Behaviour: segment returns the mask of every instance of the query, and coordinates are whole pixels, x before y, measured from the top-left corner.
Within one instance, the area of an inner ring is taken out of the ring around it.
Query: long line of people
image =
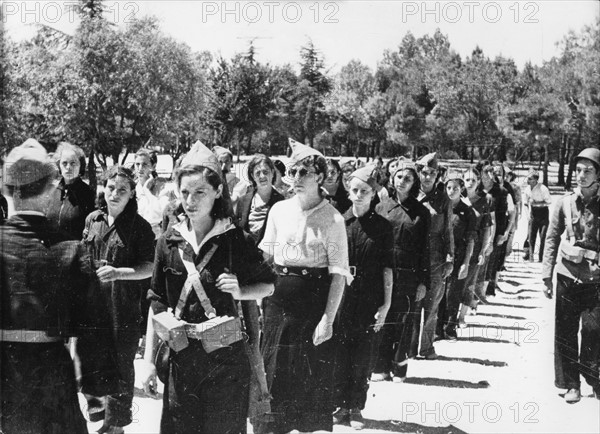
[[[38,433],[50,422],[61,432],[87,432],[80,413],[74,409],[75,378],[67,370],[59,375],[63,388],[50,378],[65,363],[64,338],[76,336],[77,381],[88,402],[89,421],[103,421],[98,433],[120,433],[131,423],[135,359],[141,334],[145,331],[140,374],[147,393],[156,393],[158,373],[164,385],[161,433],[245,433],[248,416],[256,433],[332,430],[333,424],[346,424],[361,430],[369,381],[405,381],[411,358],[436,359],[435,339],[457,339],[457,328],[465,326],[465,316],[493,297],[518,221],[520,194],[506,179],[503,165],[482,162],[463,171],[442,168],[434,152],[414,162],[401,158],[362,166],[359,160],[341,161],[324,157],[319,151],[290,139],[292,154],[288,165],[258,153],[249,163],[246,184],[232,173],[232,152],[217,146],[211,151],[198,141],[176,165],[172,182],[156,176],[156,154],[143,149],[136,153],[132,169],[117,165],[108,170],[96,211],[93,192],[81,178],[86,164],[81,148],[61,142],[51,164],[44,148],[32,139],[10,152],[2,172],[14,213],[2,226],[2,294],[2,387],[2,429],[8,433],[23,425]],[[536,174],[531,172],[528,195],[532,209],[529,253],[532,258],[541,219],[547,219],[548,196],[535,192]],[[64,300],[76,275],[80,294],[50,311],[43,286],[21,289],[20,277],[34,285],[47,285]],[[53,259],[26,240],[38,239],[61,259],[53,272],[44,270]],[[39,363],[40,375],[24,380],[21,370]],[[44,348],[44,359],[30,357],[31,347]],[[40,283],[28,275],[42,269]],[[25,261],[22,246],[34,259]],[[57,168],[62,176],[56,185]]]

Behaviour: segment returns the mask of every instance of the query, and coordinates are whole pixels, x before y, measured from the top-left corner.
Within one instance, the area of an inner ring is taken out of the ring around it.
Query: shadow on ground
[[[467,433],[451,425],[444,427],[433,427],[421,425],[418,424],[392,420],[382,420],[364,419],[365,424],[364,429],[388,431],[392,432],[409,433],[432,434],[467,434]],[[352,428],[347,426],[349,432],[353,432]],[[341,426],[347,427],[344,425],[336,425]]]
[[[443,387],[450,388],[473,389],[480,389],[489,388],[490,384],[484,380],[477,383],[463,380],[449,379],[430,377],[408,377],[403,383],[410,384],[428,386]]]
[[[526,320],[527,318],[519,316],[501,314],[477,312],[477,316],[484,316],[491,317],[508,319],[521,320]]]
[[[459,362],[477,364],[485,366],[502,367],[508,366],[507,362],[496,361],[485,359],[474,358],[456,357],[449,357],[440,355],[436,360],[430,360],[434,362],[439,361],[455,361]],[[428,361],[427,359],[423,359],[424,361]]]

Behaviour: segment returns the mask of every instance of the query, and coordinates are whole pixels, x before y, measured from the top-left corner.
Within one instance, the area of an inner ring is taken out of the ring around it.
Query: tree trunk
[[[563,187],[564,183],[564,170],[566,154],[566,144],[568,139],[568,135],[563,132],[561,136],[561,145],[559,154],[559,158],[558,181],[558,185]]]
[[[88,165],[88,178],[90,187],[92,191],[96,192],[97,186],[96,167],[95,160],[95,152],[94,145],[92,144],[89,156]]]
[[[548,186],[549,182],[548,175],[549,155],[549,152],[548,139],[544,139],[544,159],[543,174],[544,182],[543,180],[544,185]]]

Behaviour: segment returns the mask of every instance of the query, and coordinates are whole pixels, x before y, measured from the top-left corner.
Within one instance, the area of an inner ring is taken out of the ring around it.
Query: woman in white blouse
[[[332,430],[333,346],[331,341],[334,320],[341,300],[346,279],[352,281],[349,270],[347,238],[343,217],[323,196],[322,187],[328,166],[322,154],[312,148],[290,140],[293,153],[288,174],[293,180],[294,197],[277,203],[271,208],[264,236],[259,246],[274,263],[278,276],[274,294],[265,300],[263,354],[272,398],[272,418],[261,427],[255,427],[255,432],[285,433],[295,429],[302,431]]]

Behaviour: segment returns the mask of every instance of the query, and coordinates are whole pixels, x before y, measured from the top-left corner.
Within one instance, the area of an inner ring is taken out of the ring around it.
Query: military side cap
[[[219,146],[214,146],[212,152],[218,157],[224,156],[225,155],[229,155],[233,160],[233,154],[229,149]]]
[[[350,178],[357,178],[366,183],[373,188],[376,188],[377,184],[377,171],[375,165],[368,165],[358,169],[353,172],[350,176]]]
[[[50,159],[48,154],[44,147],[35,139],[29,138],[22,144],[12,149],[6,158],[3,170],[4,184],[17,187],[30,184],[49,176],[54,176],[57,172],[56,164]]]
[[[319,156],[324,158],[323,154],[313,148],[308,146],[289,138],[289,144],[292,150],[292,154],[290,158],[291,158],[292,163],[296,163],[301,161],[310,156]]]
[[[223,179],[220,163],[218,161],[216,155],[201,142],[197,141],[183,158],[180,165],[180,168],[184,168],[187,166],[199,166],[209,168],[215,172]]]
[[[421,158],[422,159],[417,160],[416,164],[417,168],[430,167],[428,168],[438,169],[438,163],[437,154],[438,153],[434,152],[426,155]]]

